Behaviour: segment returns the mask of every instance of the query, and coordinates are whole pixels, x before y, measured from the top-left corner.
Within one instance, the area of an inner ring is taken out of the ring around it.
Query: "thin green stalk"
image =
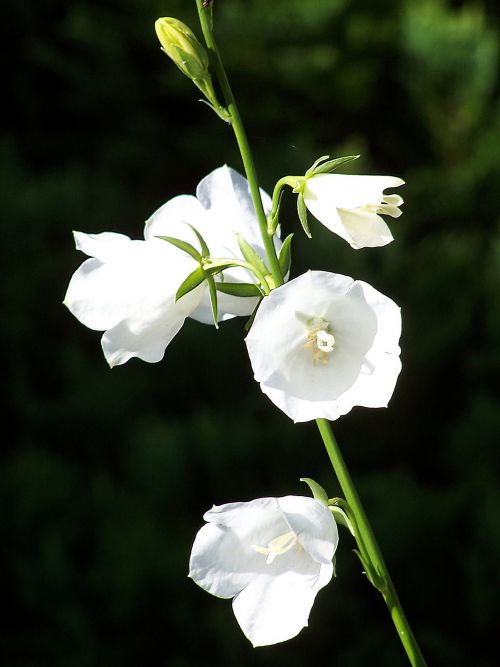
[[[212,58],[212,63],[220,85],[230,117],[230,122],[232,126],[241,155],[257,217],[260,230],[267,256],[272,277],[276,286],[283,285],[283,278],[272,236],[268,235],[266,215],[261,201],[260,192],[255,166],[242,121],[213,35],[211,16],[212,7],[203,7],[203,0],[196,0],[200,22],[205,41]]]
[[[410,662],[413,667],[426,667],[426,663],[403,610],[377,542],[355,487],[342,456],[329,422],[325,419],[317,419],[316,421],[326,449],[331,462],[346,499],[355,517],[360,537],[372,564],[380,579],[378,587],[384,598],[399,636]]]
[[[413,667],[426,667],[425,661],[403,611],[374,535],[332,432],[329,422],[318,418],[317,423],[327,451],[346,498],[353,512],[358,530],[362,555],[369,560],[375,571],[377,583],[387,605],[401,641]],[[211,5],[203,8],[203,0],[196,0],[200,22],[206,44],[210,52],[213,66],[221,88],[241,155],[257,217],[272,276],[276,286],[283,285],[283,277],[274,245],[273,239],[267,228],[267,220],[262,204],[255,166],[242,121],[213,35]],[[280,188],[274,193],[273,210],[278,206]],[[280,182],[281,188],[286,183]]]

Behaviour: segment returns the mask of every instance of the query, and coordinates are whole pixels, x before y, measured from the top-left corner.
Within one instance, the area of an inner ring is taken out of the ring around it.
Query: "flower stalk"
[[[369,568],[367,574],[370,580],[382,594],[390,612],[394,624],[412,667],[428,667],[407,620],[372,530],[335,439],[329,422],[325,419],[315,419],[334,470],[353,514],[360,551],[363,560]],[[212,6],[204,0],[196,0],[200,23],[211,61],[221,89],[247,177],[272,277],[276,287],[283,285],[283,275],[273,242],[273,234],[276,228],[280,200],[283,187],[288,185],[294,189],[300,184],[299,180],[283,178],[277,184],[273,194],[272,210],[268,221],[263,206],[254,161],[243,124],[214,38],[213,27]]]
[[[274,245],[272,236],[268,234],[267,223],[267,218],[262,204],[255,166],[243,123],[233,94],[216,44],[213,32],[212,5],[206,6],[203,0],[196,0],[201,27],[215,73],[219,82],[229,116],[229,122],[232,126],[239,149],[249,185],[264,245],[268,259],[270,271],[276,286],[283,285],[283,277]]]
[[[335,438],[329,422],[325,419],[317,419],[316,422],[332,465],[346,499],[356,521],[358,536],[364,551],[368,556],[371,565],[377,575],[373,583],[381,593],[385,601],[398,634],[412,667],[426,667],[426,663],[421,651],[403,610],[374,534]]]

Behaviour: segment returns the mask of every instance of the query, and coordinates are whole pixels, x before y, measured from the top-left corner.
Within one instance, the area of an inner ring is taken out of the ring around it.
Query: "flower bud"
[[[155,30],[163,50],[174,62],[185,75],[194,80],[205,79],[209,78],[208,68],[209,64],[208,54],[205,49],[195,36],[188,26],[175,18],[166,17],[158,19],[155,23]]]

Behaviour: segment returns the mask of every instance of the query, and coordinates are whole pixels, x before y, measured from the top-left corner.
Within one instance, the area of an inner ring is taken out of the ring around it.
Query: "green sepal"
[[[192,257],[198,262],[202,262],[202,256],[196,248],[187,242],[185,241],[168,236],[158,236],[156,237],[168,242],[187,253]]]
[[[216,284],[214,278],[210,275],[205,274],[209,289],[210,299],[212,311],[214,322],[214,324],[217,329],[219,328],[218,323],[218,310],[217,293]]]
[[[311,478],[300,478],[300,480],[308,485],[312,493],[314,498],[320,502],[328,506],[328,496],[326,492],[323,487]]]
[[[245,324],[244,327],[245,332],[248,333],[252,325],[256,315],[258,308],[260,304],[260,299],[259,302]]]
[[[363,568],[363,572],[369,581],[375,588],[381,592],[383,592],[385,587],[382,577],[376,572],[370,562],[364,559],[362,555],[359,550],[355,549],[353,551],[357,556],[361,563]]]
[[[234,296],[243,297],[256,297],[262,296],[262,293],[258,286],[254,284],[247,283],[215,282],[218,291]]]
[[[309,238],[312,238],[311,231],[310,233],[307,217],[307,210],[304,199],[302,193],[299,193],[297,199],[297,210],[300,221],[304,231]]]
[[[313,164],[306,172],[305,176],[307,177],[313,174],[318,166],[319,165],[329,159],[330,155],[324,155],[317,159]]]
[[[164,49],[162,49],[168,56],[172,57],[173,61],[179,68],[183,74],[192,79],[203,79],[209,76],[206,65],[200,60],[195,58],[189,53],[178,46],[174,45],[173,48],[178,56],[178,59],[174,58]]]
[[[183,282],[178,289],[175,296],[175,301],[179,301],[178,300],[201,284],[207,277],[205,273],[201,267],[197,267]]]
[[[210,251],[203,237],[195,227],[189,223],[186,223],[191,229],[196,236],[200,245],[203,257],[209,257],[210,255]]]
[[[353,155],[330,160],[317,166],[313,165],[311,175],[315,175],[325,173],[329,173],[335,170],[342,165],[359,158],[359,155]]]
[[[329,507],[335,520],[337,524],[342,525],[347,528],[354,538],[355,536],[355,532],[351,522],[348,516],[344,510],[340,507],[336,505],[329,505]]]
[[[291,264],[291,242],[293,238],[293,233],[286,237],[284,241],[280,250],[278,259],[283,276],[285,276],[289,273]]]
[[[279,212],[283,195],[284,189],[283,186],[279,191],[279,193],[276,204],[273,203],[273,207],[271,213],[267,217],[267,224],[268,234],[273,237],[275,233],[279,224]]]
[[[260,256],[254,249],[245,239],[240,233],[236,233],[236,237],[241,251],[245,260],[246,261],[257,269],[261,273],[266,276],[269,272],[269,270]]]
[[[203,261],[202,266],[204,271],[212,275],[213,274],[218,273],[228,268],[235,267],[240,267],[242,263],[237,260],[233,261],[233,260],[224,258],[222,259],[214,259],[210,258]]]

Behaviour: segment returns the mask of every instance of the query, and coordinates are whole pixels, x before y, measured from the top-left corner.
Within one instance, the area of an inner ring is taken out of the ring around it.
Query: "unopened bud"
[[[158,19],[155,23],[155,30],[163,50],[174,62],[185,75],[194,80],[203,80],[209,78],[208,68],[209,64],[208,54],[205,49],[187,25],[174,18],[165,17]]]

